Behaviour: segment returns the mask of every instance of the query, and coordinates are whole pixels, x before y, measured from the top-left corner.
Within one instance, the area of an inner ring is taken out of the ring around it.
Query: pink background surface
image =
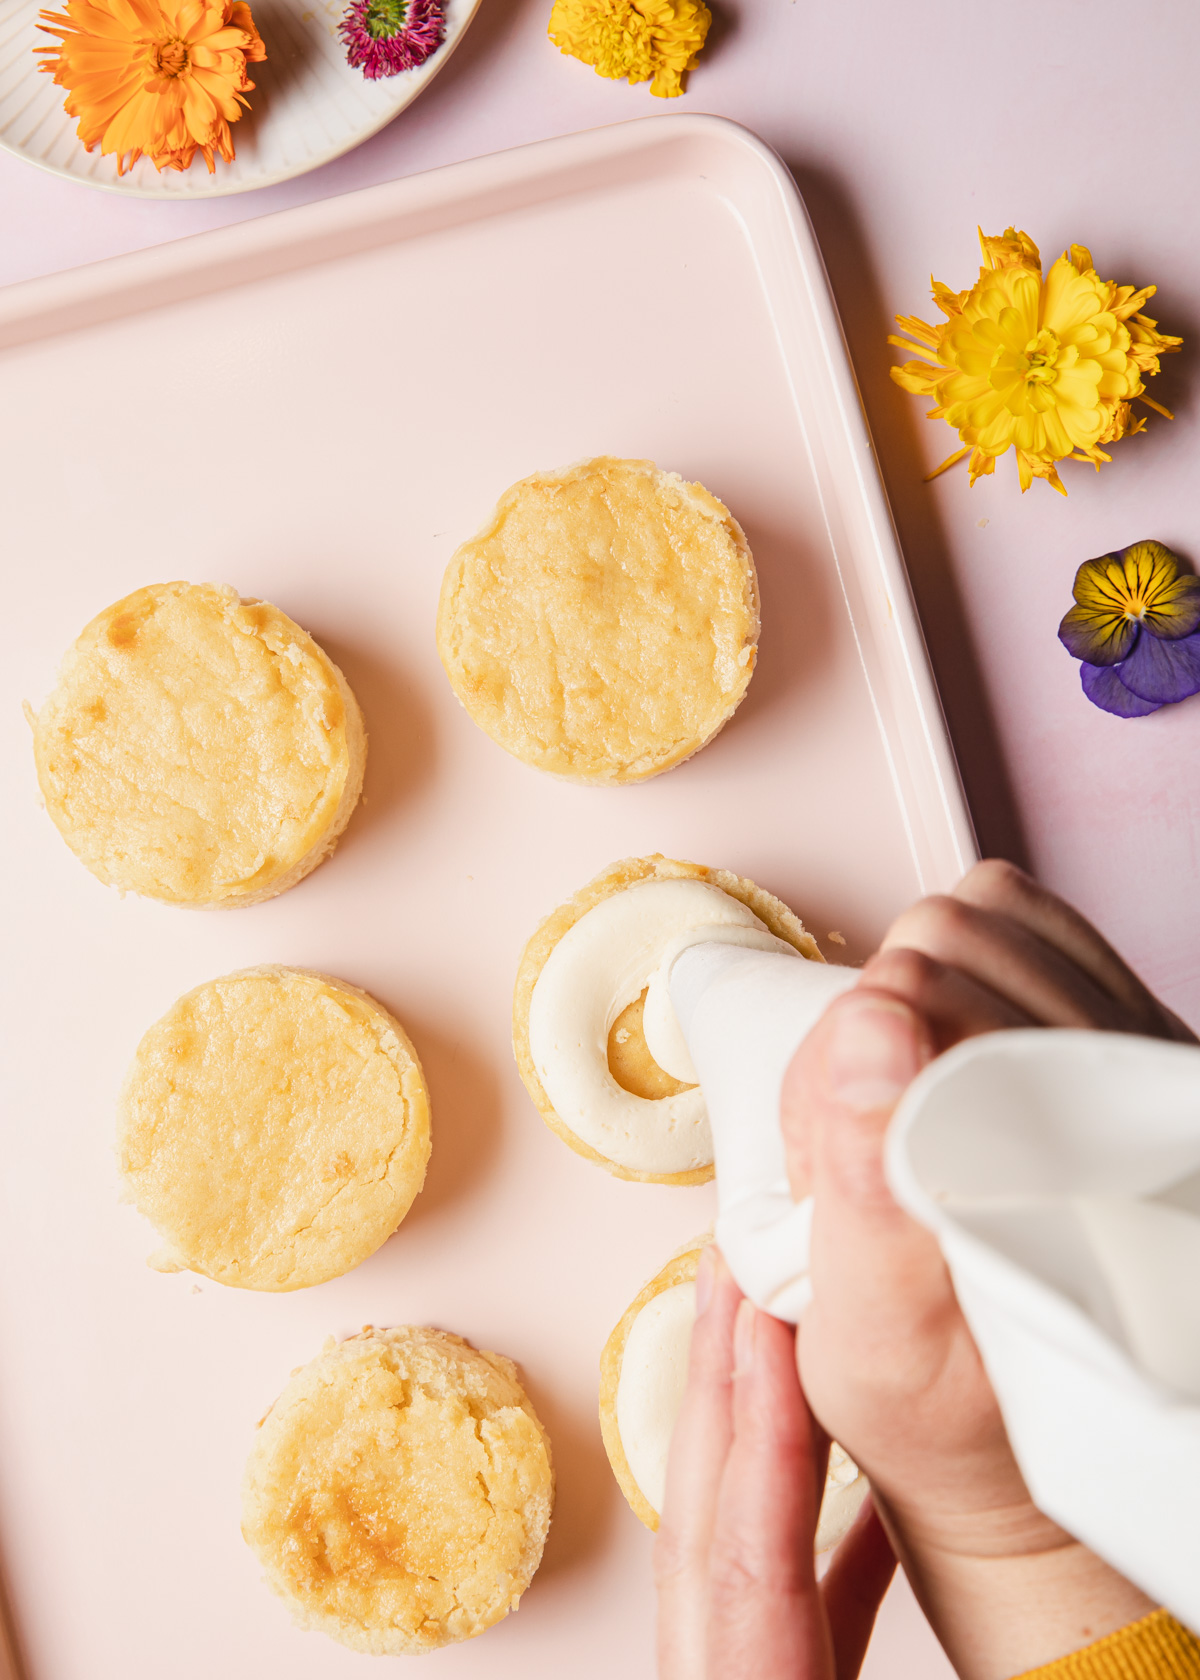
[[[1017,857],[1088,912],[1193,1023],[1200,1022],[1200,699],[1132,723],[1108,718],[1082,700],[1076,670],[1053,636],[1079,561],[1150,534],[1200,558],[1194,367],[1200,210],[1200,112],[1191,82],[1200,47],[1200,13],[1176,0],[1151,0],[1132,21],[1114,2],[1015,0],[1001,11],[931,0],[896,7],[885,0],[718,0],[711,46],[678,108],[729,115],[761,134],[792,166],[817,228],[853,354],[984,850]],[[1152,388],[1178,417],[1121,446],[1099,476],[1081,464],[1066,467],[1067,501],[1039,484],[1021,498],[1010,461],[970,492],[961,468],[927,487],[920,476],[949,453],[953,435],[888,380],[885,338],[893,313],[928,313],[928,274],[959,288],[977,271],[976,223],[996,232],[1012,220],[1029,230],[1049,260],[1072,240],[1090,244],[1102,275],[1160,287],[1150,312],[1190,341]],[[0,284],[40,274],[527,141],[663,110],[646,89],[605,82],[553,50],[543,35],[550,0],[487,0],[448,68],[409,111],[355,153],[289,185],[195,206],[123,200],[50,177],[0,152]],[[647,299],[669,336],[670,299]]]
[[[1039,241],[1047,260],[1072,239],[1091,245],[1101,273],[1161,288],[1152,310],[1166,329],[1193,335],[1200,323],[1195,301],[1197,112],[1189,80],[1200,42],[1200,22],[1180,5],[1146,6],[1134,23],[1114,6],[1013,4],[1000,14],[946,5],[818,7],[800,0],[724,0],[709,52],[679,108],[733,116],[772,143],[793,169],[813,216],[841,308],[984,850],[1015,856],[1091,914],[1178,1009],[1200,1023],[1200,905],[1196,832],[1200,801],[1200,699],[1134,723],[1110,719],[1089,706],[1053,633],[1081,559],[1149,534],[1200,557],[1194,500],[1197,472],[1190,346],[1152,389],[1178,416],[1119,447],[1103,473],[1067,467],[1068,501],[1038,484],[1022,499],[1009,463],[970,492],[961,468],[926,487],[920,475],[949,452],[952,436],[888,381],[885,338],[892,312],[927,313],[928,272],[957,287],[974,278],[976,221],[992,232],[1015,220]],[[27,278],[522,142],[656,112],[658,102],[559,57],[543,38],[548,0],[487,0],[455,59],[415,107],[355,154],[285,187],[195,206],[129,201],[54,179],[0,152],[0,283]],[[585,1394],[539,1395],[575,1466],[574,1512],[547,1560],[544,1614],[565,1632],[604,1555],[614,1616],[637,1581],[640,1538],[614,1552],[594,1539],[625,1519],[591,1445]],[[461,1241],[478,1239],[475,1180],[465,1171],[430,1202],[421,1240],[451,1264]],[[174,933],[155,907],[113,904],[106,916],[138,919],[154,959],[132,1013],[148,1019],[174,995]],[[226,1310],[226,1331],[245,1347],[247,1405],[275,1391],[280,1350],[260,1344],[259,1318],[281,1304],[245,1296]],[[885,1618],[877,1674],[933,1676],[937,1669],[901,1597]],[[433,1082],[492,1112],[488,1067],[432,1033]],[[197,930],[177,978],[191,984],[208,940],[212,972],[259,958]],[[526,1144],[502,1129],[492,1170],[520,1184]],[[540,1362],[515,1318],[485,1327],[505,1351]],[[92,886],[64,854],[57,864],[66,917]],[[73,1218],[98,1219],[76,1181],[80,1165],[65,1158],[63,1179]],[[298,938],[274,959],[355,964]],[[672,338],[670,297],[643,299],[682,361],[691,347]],[[368,864],[386,830],[373,822],[347,840]],[[141,1259],[144,1238],[132,1217],[120,1240],[125,1266]],[[622,1270],[653,1270],[651,1247],[634,1235]],[[500,1661],[522,1618],[473,1649]],[[212,1460],[241,1455],[240,1407]],[[388,673],[365,658],[359,680],[388,699]],[[393,780],[420,790],[428,767],[396,763]],[[309,1356],[311,1336],[293,1297],[297,1359]],[[322,1672],[363,1671],[363,1662],[332,1650]],[[145,1276],[146,1300],[191,1287]],[[48,631],[29,659],[56,657],[64,638]],[[321,606],[337,654],[339,625],[333,596]],[[84,1627],[60,1633],[61,1650],[83,1651]],[[204,1360],[207,1341],[181,1341],[180,1359]],[[597,1326],[571,1327],[580,1359]],[[131,1397],[102,1397],[94,1432],[103,1440],[103,1411]],[[365,951],[352,978],[373,983]],[[107,1051],[116,1077],[129,1047]],[[151,383],[146,414],[162,420]],[[64,484],[74,463],[56,452]],[[248,1605],[259,1590],[246,1566]],[[378,317],[363,318],[364,346]]]

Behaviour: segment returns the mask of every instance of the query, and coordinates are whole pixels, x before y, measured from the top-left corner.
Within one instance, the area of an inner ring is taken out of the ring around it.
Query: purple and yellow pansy
[[[1078,570],[1073,588],[1076,605],[1064,616],[1057,633],[1070,654],[1081,662],[1081,681],[1085,695],[1097,706],[1119,717],[1143,716],[1200,692],[1200,579],[1185,569],[1179,557],[1159,542],[1148,540],[1085,562]]]

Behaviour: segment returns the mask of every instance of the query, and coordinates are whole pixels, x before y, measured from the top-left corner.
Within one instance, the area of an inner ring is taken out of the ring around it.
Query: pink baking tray
[[[509,1043],[509,993],[522,944],[543,914],[613,858],[656,850],[746,873],[794,904],[833,958],[862,959],[894,913],[922,891],[947,888],[975,857],[972,832],[834,305],[804,208],[787,171],[749,132],[713,118],[667,116],[539,144],[192,238],[0,293],[0,456],[7,563],[4,686],[7,1103],[0,1245],[0,1541],[15,1637],[30,1680],[301,1680],[375,1673],[372,1661],[292,1627],[239,1535],[239,1481],[254,1425],[293,1367],[364,1323],[433,1322],[517,1358],[554,1442],[560,1493],[545,1563],[517,1614],[479,1640],[429,1659],[439,1676],[652,1675],[650,1539],[626,1508],[608,1471],[596,1420],[597,1361],[604,1338],[646,1276],[712,1217],[712,1191],[623,1184],[572,1154],[541,1124],[516,1075]],[[362,703],[372,740],[364,801],[332,861],[276,902],[226,914],[190,914],[105,891],[69,854],[40,810],[21,700],[42,701],[64,649],[95,611],[143,583],[172,578],[224,581],[283,606],[337,658]],[[745,705],[715,743],[682,768],[640,787],[600,791],[556,782],[511,760],[472,725],[451,694],[433,648],[434,609],[444,563],[514,479],[596,453],[648,457],[709,485],[748,529],[764,598],[761,660]],[[114,1095],[140,1034],[180,993],[206,978],[261,961],[313,966],[367,987],[408,1024],[431,1078],[435,1144],[427,1188],[398,1234],[349,1277],[290,1296],[256,1295],[145,1268],[153,1234],[118,1198],[112,1151]],[[878,1680],[949,1673],[907,1594],[893,1593],[867,1666]]]

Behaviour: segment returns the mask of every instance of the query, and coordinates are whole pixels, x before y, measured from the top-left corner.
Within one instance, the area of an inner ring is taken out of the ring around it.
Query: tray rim
[[[875,571],[876,601],[855,600],[830,519],[829,488],[797,402],[842,589],[921,892],[947,891],[981,854],[841,319],[808,212],[792,175],[778,155],[753,132],[725,117],[673,112],[550,138],[290,208],[0,289],[0,351],[152,308],[476,220],[484,220],[558,197],[554,177],[568,175],[578,193],[581,175],[611,186],[615,167],[681,143],[711,141],[738,153],[758,174],[783,225],[806,304],[817,327],[837,427],[825,438],[848,453]],[[880,693],[865,642],[877,653],[899,655],[889,694]],[[795,372],[782,339],[778,347],[794,386]]]
[[[262,216],[0,289],[0,353],[195,296],[288,272],[569,195],[555,189],[556,175],[578,176],[590,164],[597,184],[619,183],[618,165],[680,143],[708,140],[732,148],[759,173],[792,243],[798,283],[815,322],[834,399],[835,429],[855,462],[855,486],[871,536],[871,563],[877,567],[887,600],[889,626],[920,726],[909,746],[923,756],[928,776],[925,810],[916,810],[923,793],[905,774],[904,757],[890,737],[886,695],[879,695],[865,643],[874,632],[840,580],[917,877],[925,891],[946,889],[978,856],[972,823],[863,404],[829,279],[803,199],[786,165],[761,139],[729,119],[688,113],[654,116],[532,143]],[[0,1605],[0,1680],[21,1680],[19,1630],[11,1602]],[[940,824],[941,855],[923,854],[915,818]],[[808,440],[818,495],[827,514],[821,469]],[[840,575],[843,562],[832,529],[829,542]]]

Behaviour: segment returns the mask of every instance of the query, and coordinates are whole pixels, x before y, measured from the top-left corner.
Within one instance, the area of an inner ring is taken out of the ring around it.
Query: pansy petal
[[[1132,653],[1119,667],[1120,682],[1141,699],[1158,704],[1175,703],[1200,692],[1200,633],[1168,641],[1151,636],[1140,637]]]
[[[1143,610],[1143,621],[1152,634],[1169,639],[1187,636],[1200,627],[1200,579],[1186,570],[1181,559],[1163,544],[1156,541],[1144,541],[1124,549],[1120,555],[1127,576],[1137,576]]]
[[[1107,611],[1101,614],[1077,604],[1065,615],[1059,627],[1058,635],[1072,657],[1100,666],[1112,666],[1128,658],[1139,635],[1140,625],[1120,612]]]
[[[1161,595],[1153,605],[1147,607],[1143,620],[1145,628],[1156,637],[1172,640],[1189,636],[1200,629],[1200,578],[1186,574],[1176,580],[1169,593]]]
[[[1160,704],[1142,700],[1125,687],[1112,667],[1102,667],[1083,662],[1080,667],[1081,681],[1084,694],[1093,704],[1117,717],[1128,718],[1148,715],[1160,709]]]
[[[1152,539],[1129,545],[1119,552],[1119,557],[1131,590],[1143,598],[1154,599],[1162,589],[1168,587],[1176,578],[1180,569],[1180,560],[1163,544]]]
[[[1127,584],[1121,553],[1110,553],[1084,562],[1078,569],[1073,586],[1073,594],[1077,604],[1095,611],[1110,610],[1125,610],[1131,603],[1132,593]]]

